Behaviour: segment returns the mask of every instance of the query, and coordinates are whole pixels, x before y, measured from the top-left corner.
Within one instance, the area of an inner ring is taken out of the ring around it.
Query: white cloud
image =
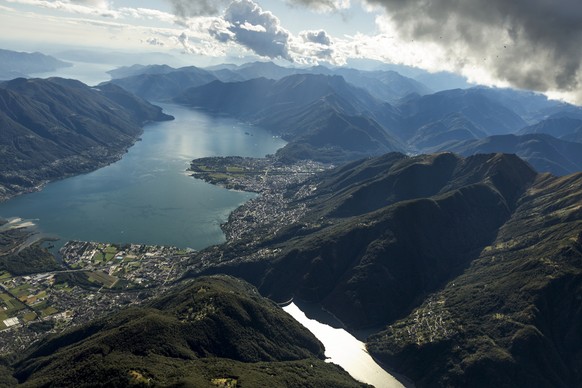
[[[271,58],[280,58],[294,61],[289,51],[289,41],[292,35],[281,26],[279,19],[269,11],[263,11],[259,5],[250,0],[237,0],[232,2],[223,15],[224,23],[217,23],[209,28],[209,33],[219,41],[224,43],[229,41],[233,41],[252,51],[258,55]]]
[[[64,1],[30,0],[5,0],[11,3],[15,3],[20,4],[36,6],[48,9],[59,10],[77,14],[116,18],[119,17],[119,13],[108,8],[108,3],[101,1],[78,1],[74,2]]]
[[[326,46],[331,46],[331,38],[326,31],[322,30],[310,30],[308,31],[304,31],[300,32],[300,36],[304,42],[308,42],[315,43]]]
[[[70,3],[84,5],[92,7],[103,8],[109,8],[109,1],[103,0],[69,0],[68,2]]]
[[[247,22],[240,24],[239,27],[248,31],[253,31],[257,32],[266,33],[267,31],[265,27],[261,25],[255,25],[248,23],[250,22]]]
[[[185,32],[180,33],[182,34],[172,38],[181,44],[185,53],[194,54],[203,56],[208,57],[218,57],[226,55],[226,51],[224,46],[218,45],[213,42],[205,40],[199,40],[194,44],[191,43],[190,38]]]
[[[118,10],[119,14],[126,18],[130,17],[136,19],[141,19],[156,20],[171,24],[176,23],[176,16],[170,13],[164,12],[159,10],[143,8],[131,8],[123,7]]]
[[[325,30],[311,30],[309,31],[301,31],[298,38],[292,39],[290,49],[294,58],[297,63],[308,65],[316,65],[323,61],[337,65],[345,64],[346,60],[346,56],[342,55],[341,51],[337,51],[334,41]]]

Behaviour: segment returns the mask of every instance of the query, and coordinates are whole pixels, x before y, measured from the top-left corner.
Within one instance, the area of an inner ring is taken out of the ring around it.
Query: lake
[[[200,157],[232,155],[262,157],[284,146],[285,142],[262,129],[241,123],[229,118],[218,118],[177,105],[159,104],[165,112],[176,117],[174,121],[148,124],[144,129],[142,140],[137,142],[120,161],[90,173],[50,183],[42,191],[17,197],[0,204],[0,218],[19,217],[33,221],[41,232],[61,238],[55,245],[59,246],[68,240],[80,240],[122,243],[128,242],[158,245],[171,245],[183,248],[201,249],[225,240],[219,225],[226,221],[230,212],[256,194],[230,191],[190,177],[186,173],[190,160]]]
[[[244,124],[232,119],[212,117],[202,112],[171,104],[156,104],[163,107],[165,112],[176,117],[174,121],[149,124],[144,129],[142,140],[137,142],[120,161],[91,173],[70,178],[48,184],[42,191],[21,196],[0,204],[0,218],[23,218],[12,222],[26,225],[31,221],[35,223],[40,232],[58,237],[57,248],[69,240],[79,240],[123,243],[128,242],[158,245],[171,245],[184,248],[200,249],[226,241],[219,225],[226,221],[230,212],[256,194],[231,191],[191,178],[186,172],[191,159],[208,156],[244,156],[261,157],[283,147],[285,142],[262,129]],[[293,303],[283,309],[308,328],[325,346],[328,361],[339,364],[355,378],[378,387],[403,387],[400,383],[378,365],[368,354],[363,343],[344,330],[309,318]],[[75,66],[42,76],[59,76],[77,78],[91,86],[107,79],[103,64],[92,67]]]
[[[80,81],[88,85],[93,86],[98,85],[99,83],[111,80],[111,77],[106,72],[115,68],[115,66],[106,64],[90,63],[84,62],[66,61],[73,66],[58,69],[50,72],[35,73],[30,76],[34,78],[44,78],[57,77],[75,79]]]

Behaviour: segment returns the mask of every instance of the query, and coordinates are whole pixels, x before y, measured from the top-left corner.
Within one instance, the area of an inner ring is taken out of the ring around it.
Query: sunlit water
[[[174,121],[149,124],[144,129],[142,141],[138,141],[120,161],[93,172],[49,184],[42,191],[17,197],[0,205],[0,218],[19,217],[34,221],[42,232],[56,235],[61,239],[57,245],[72,239],[123,243],[128,242],[162,245],[171,245],[199,249],[225,241],[220,226],[235,208],[254,196],[255,194],[231,191],[195,179],[185,174],[190,161],[197,157],[235,155],[261,157],[283,146],[284,142],[264,130],[224,118],[214,118],[203,113],[175,105],[162,105],[165,112],[176,117]]]
[[[50,72],[34,73],[30,75],[33,78],[44,78],[57,77],[75,79],[80,81],[90,86],[98,85],[99,83],[111,80],[111,77],[106,72],[115,68],[115,66],[104,64],[97,64],[80,62],[66,61],[72,64],[72,66],[58,69]]]
[[[125,243],[129,242],[194,248],[199,249],[225,241],[220,225],[236,207],[253,197],[251,193],[235,192],[211,185],[188,176],[186,170],[191,160],[198,157],[235,155],[260,157],[273,152],[284,145],[283,141],[258,128],[242,124],[230,119],[214,117],[176,105],[160,104],[165,112],[176,117],[175,121],[151,124],[145,127],[142,141],[137,142],[120,161],[91,173],[51,183],[40,192],[24,195],[0,204],[0,217],[9,218],[12,223],[1,226],[0,230],[31,225],[31,220],[40,232],[60,238],[56,244],[57,248],[69,239]],[[284,309],[314,334],[325,345],[327,360],[341,366],[356,379],[378,387],[403,387],[396,379],[380,367],[368,354],[363,343],[344,330],[335,328],[308,318],[293,302]],[[33,74],[33,77],[45,78],[55,76],[77,79],[89,85],[96,85],[111,78],[105,72],[114,66],[99,64],[74,63],[73,67],[60,69],[54,72]]]
[[[339,365],[343,368],[353,377],[357,380],[374,386],[377,388],[390,388],[403,387],[403,385],[391,375],[379,366],[367,352],[364,343],[360,341],[343,329],[330,326],[308,318],[302,310],[296,304],[292,303],[283,308],[287,312],[311,332],[322,342],[325,347],[325,354],[328,361]]]

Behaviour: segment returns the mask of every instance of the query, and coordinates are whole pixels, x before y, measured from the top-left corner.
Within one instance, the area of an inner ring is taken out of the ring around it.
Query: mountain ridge
[[[210,387],[225,384],[256,386],[262,384],[315,386],[361,387],[366,385],[354,381],[342,368],[324,362],[323,346],[312,334],[272,302],[260,296],[254,288],[244,281],[226,276],[212,276],[198,279],[182,284],[140,307],[132,307],[47,339],[35,345],[14,363],[15,377],[25,386],[58,385],[63,386],[105,384],[109,386],[148,385],[173,385]]]
[[[277,81],[259,77],[248,81],[225,83],[217,80],[199,87],[186,90],[183,94],[173,100],[178,103],[207,110],[216,113],[226,114],[261,125],[290,142],[279,154],[290,160],[296,159],[298,153],[306,152],[318,160],[325,158],[325,154],[331,152],[348,154],[339,157],[339,161],[348,157],[352,159],[372,154],[401,150],[401,145],[375,121],[373,115],[368,113],[367,109],[370,105],[379,106],[383,104],[363,90],[352,86],[339,76],[300,74],[286,77]]]
[[[226,273],[243,278],[256,285],[262,294],[281,302],[293,297],[321,305],[350,328],[368,328],[375,332],[366,343],[371,354],[392,369],[412,379],[417,386],[487,386],[492,382],[504,386],[572,386],[578,379],[582,338],[574,333],[582,319],[574,305],[582,293],[582,189],[582,173],[561,177],[537,173],[517,156],[504,154],[484,154],[463,158],[450,153],[410,157],[399,153],[353,162],[326,172],[283,194],[291,213],[296,206],[304,206],[305,213],[290,225],[268,225],[255,231],[257,239],[242,238],[200,254],[213,256],[217,263],[201,266],[192,261],[189,276],[217,273]],[[553,354],[538,359],[531,354]]]
[[[60,68],[73,66],[70,63],[62,61],[50,56],[37,52],[31,53],[0,49],[0,80],[6,80],[26,76],[33,73],[39,73],[53,71]]]
[[[1,190],[0,198],[5,199],[17,194],[37,189],[46,182],[95,169],[116,160],[135,142],[142,131],[141,126],[150,121],[168,120],[173,118],[162,113],[161,108],[153,106],[118,87],[108,87],[103,90],[89,87],[78,81],[54,78],[44,80],[20,78],[0,83],[0,119],[3,129],[0,135],[0,143],[3,148],[0,178]]]

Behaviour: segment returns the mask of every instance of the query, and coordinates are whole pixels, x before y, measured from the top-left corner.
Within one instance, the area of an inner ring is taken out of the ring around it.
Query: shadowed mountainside
[[[132,75],[131,68],[124,69],[126,74],[131,74],[123,78],[116,78],[100,85],[113,83],[141,97],[150,101],[164,101],[169,100],[182,93],[189,88],[203,85],[211,82],[217,79],[214,75],[202,69],[197,68],[193,66],[179,69],[173,69],[167,66],[148,66],[138,74]],[[123,74],[124,71],[120,69],[112,74]]]
[[[113,75],[122,78],[111,81],[143,97],[155,100],[170,100],[217,114],[225,114],[262,126],[290,142],[277,153],[282,162],[310,159],[325,162],[339,163],[393,151],[415,154],[448,151],[472,154],[458,147],[460,142],[464,147],[488,145],[486,152],[516,152],[527,160],[539,171],[562,175],[580,170],[574,157],[559,155],[560,150],[572,149],[573,145],[558,145],[554,138],[537,138],[535,142],[518,140],[519,146],[509,147],[507,138],[502,141],[494,136],[542,133],[570,142],[580,142],[581,131],[577,121],[582,117],[581,108],[563,102],[553,101],[542,95],[531,92],[508,89],[479,87],[445,90],[433,94],[423,85],[393,71],[367,71],[345,68],[330,69],[323,66],[307,68],[285,68],[266,61],[239,65],[221,65],[203,69],[192,67],[174,69],[167,66],[133,66],[112,71]]]
[[[315,387],[322,386],[355,387],[361,386],[339,367],[324,362],[323,346],[311,333],[271,301],[260,296],[255,288],[240,280],[225,276],[204,277],[181,285],[141,307],[126,309],[83,326],[45,340],[35,345],[14,364],[14,376],[26,386],[72,386],[101,384],[109,386],[144,385],[213,387],[228,382],[237,386],[296,386]]]
[[[557,138],[564,140],[582,143],[582,116],[575,118],[565,116],[563,117],[554,117],[541,121],[537,124],[526,127],[519,131],[519,135],[532,134],[542,134],[540,133],[551,135]]]
[[[579,329],[582,323],[582,211],[582,175],[578,174],[560,178],[540,174],[519,200],[511,218],[500,228],[495,240],[485,247],[467,269],[439,291],[426,298],[423,303],[404,318],[389,325],[386,330],[371,337],[368,342],[370,352],[415,380],[419,386],[501,386],[576,387],[581,382],[582,338]]]
[[[368,155],[375,155],[402,149],[400,143],[382,128],[378,120],[385,120],[390,114],[389,108],[380,116],[371,115],[370,106],[379,111],[381,106],[391,107],[377,100],[364,90],[348,84],[342,77],[304,74],[287,76],[277,81],[261,78],[240,82],[226,83],[215,81],[203,86],[189,89],[174,101],[193,107],[202,108],[211,112],[230,115],[264,127],[290,142],[289,146],[280,151],[287,160],[308,157],[328,161],[328,155],[332,153],[339,160],[353,159]]]
[[[582,339],[575,329],[581,325],[580,303],[582,278],[582,174],[559,178],[537,173],[515,155],[493,154],[462,158],[449,153],[412,157],[396,154],[355,162],[327,172],[286,194],[289,198],[308,185],[312,194],[298,202],[290,201],[289,206],[308,206],[305,215],[292,225],[277,225],[277,232],[267,228],[256,233],[267,237],[232,242],[219,248],[221,260],[207,267],[192,266],[191,275],[224,272],[247,279],[258,287],[262,294],[281,301],[292,297],[321,304],[350,328],[371,328],[379,332],[368,340],[369,351],[395,370],[411,378],[420,386],[490,386],[491,382],[506,386],[571,386],[580,379]]]
[[[493,136],[478,140],[468,140],[447,146],[442,150],[452,151],[464,156],[468,156],[480,153],[498,152],[511,153],[515,154],[532,165],[537,171],[544,172],[549,172],[554,175],[561,176],[571,174],[577,172],[582,171],[582,144],[574,142],[558,139],[549,135],[548,134],[531,134],[519,136],[513,135],[505,135]]]
[[[106,86],[101,89],[91,88],[78,81],[57,78],[43,79],[19,79],[0,83],[0,145],[3,151],[0,155],[0,199],[5,199],[16,194],[32,190],[49,181],[92,170],[117,160],[134,142],[142,132],[141,126],[150,121],[168,120],[173,118],[162,113],[161,108],[152,105],[113,85]]]

